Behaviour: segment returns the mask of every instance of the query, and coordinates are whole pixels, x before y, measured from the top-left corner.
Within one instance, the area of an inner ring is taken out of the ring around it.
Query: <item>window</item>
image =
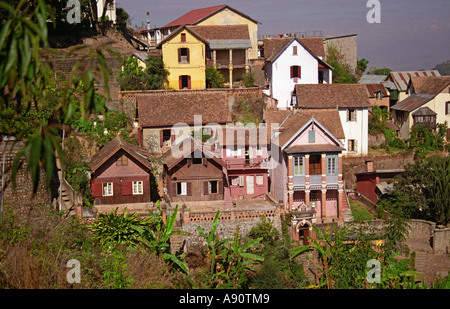
[[[445,109],[445,114],[448,115],[450,114],[450,102],[446,102]]]
[[[242,156],[242,149],[241,147],[233,148],[230,147],[226,149],[226,156],[229,157],[238,157]]]
[[[143,181],[133,181],[132,184],[132,189],[133,195],[142,195],[143,193]]]
[[[308,130],[308,142],[311,143],[315,143],[315,132],[314,130],[310,130],[309,132]]]
[[[335,155],[328,155],[326,158],[326,174],[329,175],[336,175],[338,170],[338,157]]]
[[[160,147],[167,146],[171,147],[171,142],[173,138],[172,135],[171,129],[160,130]]]
[[[296,56],[298,55],[297,46],[293,46],[293,55]]]
[[[309,162],[309,174],[312,175],[322,175],[321,154],[313,154],[315,155],[310,155]]]
[[[178,182],[177,185],[177,195],[187,195],[187,186],[186,182]]]
[[[293,157],[294,163],[293,161],[294,172],[294,176],[304,175],[304,157],[300,156],[295,156]]]
[[[376,94],[376,99],[378,100],[382,100],[383,99],[383,95],[381,91],[378,91]]]
[[[113,183],[103,183],[102,186],[102,195],[105,196],[113,196]]]
[[[349,139],[348,142],[348,152],[356,152],[357,144],[356,140],[353,140]]]
[[[264,183],[264,176],[262,175],[256,175],[256,185],[263,185]]]
[[[183,33],[181,35],[181,42],[186,42],[186,35],[187,34]]]
[[[229,176],[229,183],[233,186],[238,186],[239,184],[239,177],[237,176]]]
[[[238,184],[240,187],[244,187],[244,183],[245,181],[244,176],[239,176]]]
[[[352,121],[356,121],[357,119],[357,111],[354,109],[350,109],[348,110],[347,111],[347,120],[348,122]]]
[[[123,155],[116,161],[116,165],[119,166],[127,166],[128,164],[128,160],[127,156]]]
[[[290,69],[290,74],[291,72],[290,77],[293,78],[301,78],[301,66],[291,66]]]
[[[208,194],[217,194],[218,192],[218,181],[209,181],[208,184]]]
[[[178,59],[179,63],[189,63],[189,49],[187,48],[181,48],[179,49],[178,50]]]

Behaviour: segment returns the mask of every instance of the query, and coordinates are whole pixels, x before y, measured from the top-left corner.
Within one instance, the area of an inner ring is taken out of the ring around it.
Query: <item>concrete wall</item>
[[[351,73],[356,74],[358,57],[357,54],[357,34],[349,34],[351,35],[329,36],[324,38],[324,43],[325,53],[328,54],[328,45],[333,45],[339,49],[344,56],[344,60],[343,58],[344,63],[348,65],[350,69]]]

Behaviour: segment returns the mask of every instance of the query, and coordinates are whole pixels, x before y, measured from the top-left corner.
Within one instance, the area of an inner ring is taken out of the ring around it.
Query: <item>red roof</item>
[[[193,10],[173,21],[161,28],[175,27],[183,25],[192,25],[199,21],[199,20],[203,19],[221,9],[227,6],[225,5],[220,5],[216,6]]]

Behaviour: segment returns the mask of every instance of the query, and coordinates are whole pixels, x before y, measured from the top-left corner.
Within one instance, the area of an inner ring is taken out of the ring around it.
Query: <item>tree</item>
[[[149,56],[146,61],[146,68],[139,66],[137,58],[133,57],[126,58],[122,69],[118,73],[117,79],[123,91],[144,90],[152,90],[163,89],[169,73],[164,67],[164,64],[162,60]]]
[[[218,67],[208,66],[205,71],[206,79],[206,84],[211,88],[224,88],[225,78],[220,72],[217,68]]]
[[[326,61],[333,67],[333,83],[342,83],[346,84],[353,83],[357,83],[356,77],[351,73],[348,65],[343,62],[344,56],[340,48],[333,44],[329,44],[327,48],[327,57]]]
[[[369,74],[374,75],[389,75],[392,70],[388,68],[383,68],[371,67],[369,73]]]
[[[39,113],[42,106],[41,102],[44,94],[48,93],[49,80],[46,75],[45,66],[40,56],[41,47],[48,47],[48,36],[47,21],[49,17],[54,20],[49,6],[42,0],[35,0],[31,1],[21,0],[15,8],[7,3],[0,2],[0,7],[4,10],[7,17],[2,23],[0,34],[0,110],[13,109],[13,117],[17,117],[24,110],[29,110],[33,108]],[[45,172],[48,185],[53,175],[54,164],[57,154],[61,159],[63,156],[60,144],[60,131],[73,116],[73,111],[77,106],[81,112],[81,117],[86,117],[95,109],[96,103],[94,96],[96,87],[93,71],[101,72],[106,85],[108,85],[109,73],[105,60],[104,51],[114,53],[102,46],[95,49],[91,49],[87,55],[81,58],[73,68],[69,78],[56,93],[58,103],[54,110],[48,118],[51,119],[46,123],[39,123],[34,126],[25,146],[19,156],[24,156],[33,181],[33,192],[37,191],[41,167]],[[18,168],[18,156],[13,166],[13,184]],[[81,69],[80,64],[86,60],[92,65],[87,68]]]
[[[369,60],[363,58],[357,61],[357,71],[359,76],[362,76],[366,70],[369,63]]]

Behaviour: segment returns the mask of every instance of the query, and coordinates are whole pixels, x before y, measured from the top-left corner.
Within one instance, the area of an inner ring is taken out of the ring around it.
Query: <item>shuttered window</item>
[[[290,69],[290,78],[301,78],[301,66],[291,66]]]
[[[102,186],[102,195],[105,196],[113,196],[113,183],[111,182],[107,183],[103,183]]]
[[[132,182],[130,181],[126,181],[128,182],[122,182],[121,187],[122,191],[122,195],[125,196],[134,194],[133,193]]]

